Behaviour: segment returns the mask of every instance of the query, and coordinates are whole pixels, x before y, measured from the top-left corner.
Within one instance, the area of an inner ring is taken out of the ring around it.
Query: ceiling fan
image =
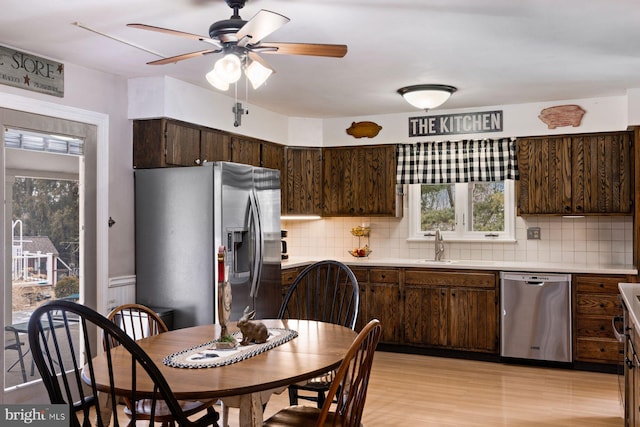
[[[291,20],[280,14],[266,10],[261,10],[247,22],[239,16],[239,10],[244,7],[246,0],[225,0],[228,6],[233,9],[233,15],[228,19],[215,22],[209,27],[209,38],[195,34],[138,23],[127,24],[130,27],[159,32],[198,40],[211,44],[211,48],[152,61],[147,64],[158,65],[172,63],[213,53],[223,53],[223,57],[217,61],[213,69],[206,76],[208,81],[215,87],[222,90],[227,90],[230,84],[240,79],[243,69],[254,89],[260,86],[274,71],[259,54],[278,54],[332,57],[344,57],[347,52],[347,45],[273,42],[262,42],[263,39]]]

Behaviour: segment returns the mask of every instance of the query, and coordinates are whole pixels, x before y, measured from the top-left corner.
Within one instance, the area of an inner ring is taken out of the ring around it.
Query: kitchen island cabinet
[[[609,132],[605,133],[519,138],[517,144],[517,153],[520,178],[516,183],[518,215],[548,214],[553,215],[622,214],[628,215],[632,213],[633,205],[633,136],[632,132]]]

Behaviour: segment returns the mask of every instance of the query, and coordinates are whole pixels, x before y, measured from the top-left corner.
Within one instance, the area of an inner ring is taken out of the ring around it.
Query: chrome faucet
[[[435,258],[433,258],[437,261],[441,260],[444,253],[445,248],[443,239],[441,235],[440,229],[437,229],[435,233],[435,237],[434,241],[435,245]]]

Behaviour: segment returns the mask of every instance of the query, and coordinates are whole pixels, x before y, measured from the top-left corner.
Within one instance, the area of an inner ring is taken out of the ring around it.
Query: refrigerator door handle
[[[253,229],[255,234],[254,238],[255,246],[253,265],[253,272],[250,293],[250,297],[254,297],[257,295],[262,272],[262,261],[264,246],[262,227],[261,220],[261,215],[256,195],[254,190],[252,190],[249,197],[250,201],[250,207],[251,215],[254,221],[254,227]]]

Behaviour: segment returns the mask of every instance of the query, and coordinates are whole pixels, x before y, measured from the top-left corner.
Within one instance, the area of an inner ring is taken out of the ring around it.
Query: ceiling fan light
[[[407,102],[417,108],[427,110],[435,108],[441,105],[448,100],[452,93],[456,92],[457,88],[448,85],[428,84],[422,85],[415,85],[402,88],[398,90],[398,93],[402,95]]]
[[[254,90],[261,86],[269,77],[274,71],[274,70],[264,64],[263,64],[258,61],[254,60],[245,68],[245,73],[247,77],[251,83]]]
[[[224,91],[228,90],[229,88],[229,83],[221,79],[217,73],[215,68],[208,72],[205,76],[206,78],[209,83],[217,89]]]
[[[215,63],[214,70],[220,79],[221,79],[229,84],[237,82],[240,78],[242,74],[242,64],[240,59],[237,55],[230,53],[225,55]]]

